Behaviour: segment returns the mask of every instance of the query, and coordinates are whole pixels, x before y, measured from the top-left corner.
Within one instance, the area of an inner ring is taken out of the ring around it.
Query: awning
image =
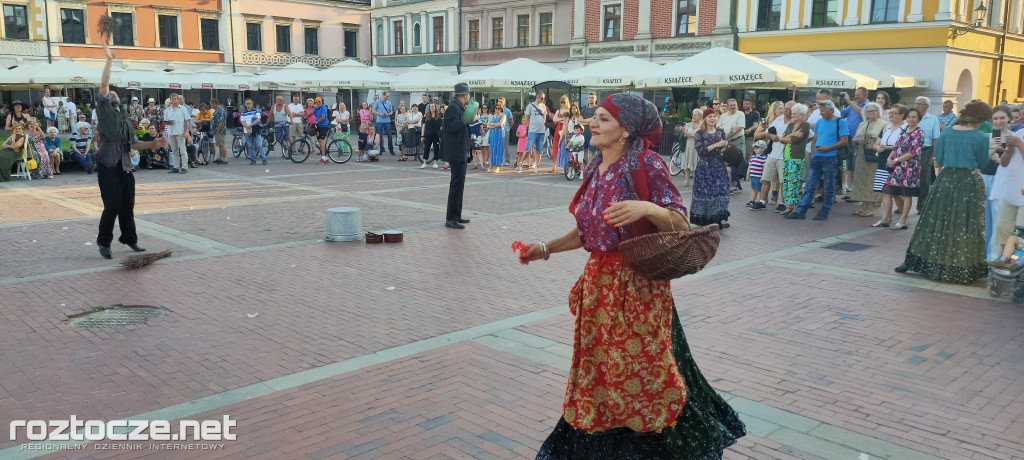
[[[802,87],[827,88],[844,88],[848,89],[864,87],[870,90],[878,89],[878,79],[864,74],[847,70],[820,58],[804,53],[791,53],[772,60],[771,62],[792,68],[808,74],[808,83],[795,86]]]
[[[565,73],[563,80],[573,86],[611,88],[622,88],[635,85],[645,77],[658,73],[663,69],[661,65],[630,56],[619,56],[591,64],[581,68]]]
[[[726,48],[717,47],[707,50],[685,59],[665,65],[660,72],[643,79],[641,84],[646,87],[662,88],[679,87],[734,87],[775,86],[786,87],[807,83],[809,77],[806,73],[753,56]]]
[[[397,76],[392,83],[391,88],[397,91],[452,91],[457,81],[454,75],[435,66],[428,63],[419,66],[414,69]]]
[[[565,77],[563,72],[551,67],[526,58],[519,58],[488,68],[479,70],[456,76],[457,81],[467,83],[471,90],[492,89],[530,89],[538,83],[548,81],[563,81]]]
[[[884,88],[905,88],[914,87],[916,83],[916,79],[903,73],[875,63],[859,57],[844,64],[849,68],[855,68],[860,72],[878,80],[877,87]]]

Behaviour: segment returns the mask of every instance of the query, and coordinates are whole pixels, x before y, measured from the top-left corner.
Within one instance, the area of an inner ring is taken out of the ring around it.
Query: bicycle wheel
[[[288,138],[287,137],[282,139],[278,142],[281,150],[281,154],[284,159],[290,159],[290,150],[291,146]]]
[[[350,160],[352,156],[352,149],[348,142],[343,139],[338,139],[327,144],[327,155],[333,162],[341,164]]]
[[[232,153],[235,158],[239,158],[245,146],[243,141],[241,137],[234,137],[232,144]]]
[[[199,162],[204,165],[208,164],[212,160],[212,156],[209,151],[210,149],[210,143],[208,139],[204,136],[202,136],[199,141],[197,145],[197,159],[201,161]]]
[[[677,150],[671,157],[668,165],[670,174],[674,176],[678,175],[682,170],[681,166],[683,153]]]
[[[576,176],[576,171],[572,161],[568,161],[564,167],[564,171],[563,172],[566,179],[572,181]]]
[[[293,142],[290,147],[290,160],[296,163],[301,163],[307,160],[313,147],[304,139],[300,139]]]

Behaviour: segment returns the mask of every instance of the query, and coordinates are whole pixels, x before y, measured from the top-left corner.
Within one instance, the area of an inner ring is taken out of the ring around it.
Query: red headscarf
[[[640,97],[627,93],[617,93],[608,96],[603,103],[599,105],[610,113],[630,135],[634,139],[643,139],[644,147],[648,148],[657,144],[661,134],[661,120],[658,110],[654,104]]]

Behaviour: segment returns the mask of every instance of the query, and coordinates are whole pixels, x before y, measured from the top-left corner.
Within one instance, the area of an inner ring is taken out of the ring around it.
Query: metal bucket
[[[326,218],[326,241],[358,241],[363,239],[361,216],[361,209],[353,207],[328,208]]]

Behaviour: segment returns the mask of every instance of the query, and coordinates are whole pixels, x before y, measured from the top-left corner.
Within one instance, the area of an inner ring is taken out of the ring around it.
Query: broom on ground
[[[169,249],[158,253],[140,254],[127,256],[121,260],[121,264],[124,268],[131,269],[138,269],[149,265],[160,259],[168,257],[173,253]]]

